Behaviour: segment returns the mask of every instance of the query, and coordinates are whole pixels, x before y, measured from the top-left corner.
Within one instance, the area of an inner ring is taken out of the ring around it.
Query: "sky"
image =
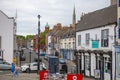
[[[101,9],[110,5],[110,0],[0,0],[0,10],[1,10],[7,15],[10,17],[15,17],[16,15],[16,10],[17,12],[17,34],[20,35],[34,35],[38,33],[38,14],[41,15],[40,22],[40,30],[43,31],[44,31],[46,23],[48,22],[50,29],[52,29],[54,25],[58,24],[56,23],[61,23],[63,27],[64,26],[68,26],[73,23],[72,22],[73,9],[75,5],[76,15],[76,21],[80,20],[80,17],[82,13],[87,13],[95,11]]]

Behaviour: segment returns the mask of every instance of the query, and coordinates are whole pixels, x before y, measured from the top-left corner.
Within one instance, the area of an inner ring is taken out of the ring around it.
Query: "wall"
[[[13,52],[14,46],[13,48],[14,43],[14,39],[13,35],[14,37],[13,31],[14,33],[13,29],[14,25],[14,19],[8,19],[8,17],[4,14],[1,12],[0,13],[0,34],[2,43],[1,48],[3,51],[4,49],[4,58],[7,62],[12,63],[13,61]]]
[[[96,48],[96,50],[112,50],[113,51],[112,54],[112,64],[113,62],[112,67],[112,76],[113,80],[114,80],[115,68],[115,59],[114,44],[114,30],[115,24],[111,25],[109,25],[98,28],[86,30],[82,31],[76,32],[76,46],[77,50],[84,49],[84,50],[87,49],[94,50],[92,47],[92,40],[95,40],[95,35],[97,35],[97,39],[99,39],[99,48]],[[103,29],[109,29],[109,46],[107,47],[101,47],[101,30],[105,30]],[[94,70],[96,67],[95,55],[93,54],[91,54],[91,66],[92,64],[91,71],[91,75],[94,76]],[[85,34],[87,33],[90,33],[90,44],[88,45],[85,44],[86,38]],[[78,35],[81,35],[81,40],[82,38],[81,42],[81,46],[78,46]],[[108,74],[104,74],[104,77],[107,77],[106,79],[109,80],[108,77],[109,77],[110,79],[109,75],[110,77],[110,73],[108,76]],[[82,62],[82,71],[84,69],[84,65],[83,67],[84,62],[83,55],[82,58],[83,59]],[[104,57],[107,55],[103,55]]]
[[[66,39],[61,39],[60,42],[62,45],[60,45],[60,48],[63,49],[75,49],[75,38],[64,38]],[[66,47],[65,45],[66,42]],[[73,43],[74,41],[74,45]],[[69,43],[70,43],[70,44],[69,45]]]
[[[77,32],[76,33],[76,46],[77,50],[82,49],[92,49],[93,51],[92,44],[92,40],[95,40],[95,35],[97,35],[97,39],[99,40],[99,48],[98,49],[108,50],[112,49],[112,44],[114,44],[114,29],[115,25],[107,25],[109,26],[104,26],[100,28],[91,29],[83,31]],[[109,47],[101,47],[101,30],[105,30],[103,29],[109,29]],[[84,44],[86,43],[85,40],[86,42],[86,37],[85,39],[86,35],[85,37],[86,33],[90,33],[90,44],[88,45]],[[81,40],[82,38],[81,42],[81,46],[78,46],[78,35],[81,35]]]

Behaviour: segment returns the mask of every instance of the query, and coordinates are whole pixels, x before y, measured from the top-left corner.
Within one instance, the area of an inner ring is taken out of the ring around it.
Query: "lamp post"
[[[20,67],[21,65],[21,57],[22,49],[20,45],[19,49],[20,55],[19,55]]]
[[[30,54],[29,59],[29,63],[31,63],[31,52],[32,54],[31,49],[32,46],[30,46],[30,53],[29,51]]]
[[[3,55],[3,49],[2,52],[2,60],[4,60]]]
[[[39,58],[41,57],[39,57],[40,51],[40,17],[42,16],[38,15],[38,69],[37,67],[38,71],[39,74],[40,66],[40,62]]]

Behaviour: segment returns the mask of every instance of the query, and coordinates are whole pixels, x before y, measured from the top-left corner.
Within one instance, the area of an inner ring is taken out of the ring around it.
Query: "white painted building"
[[[75,37],[71,38],[68,38],[60,39],[61,45],[60,44],[61,47],[59,48],[69,50],[73,50],[73,52],[70,51],[67,55],[67,59],[73,60],[74,59],[74,55],[75,43]]]
[[[11,63],[13,62],[13,58],[14,50],[15,46],[14,48],[15,43],[14,43],[16,28],[15,23],[15,19],[13,17],[9,17],[4,13],[1,11],[0,12],[0,48],[3,52],[3,59],[8,62]]]
[[[114,5],[106,8],[89,13],[82,16],[80,22],[76,24],[76,49],[77,49],[76,53],[77,63],[77,72],[80,73],[82,72],[85,75],[83,76],[94,77],[94,78],[96,77],[95,72],[96,71],[98,70],[98,72],[100,75],[100,79],[103,80],[114,80],[115,75],[115,56],[114,47],[116,40],[116,36],[115,36],[117,32],[116,33],[117,27],[117,7],[118,6]]]
[[[74,60],[74,56],[75,44],[75,29],[74,28],[72,29],[67,30],[69,31],[63,32],[65,33],[61,35],[60,43],[60,47],[63,58],[71,60]]]

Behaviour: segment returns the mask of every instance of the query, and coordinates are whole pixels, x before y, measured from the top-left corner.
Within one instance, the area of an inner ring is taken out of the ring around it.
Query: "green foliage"
[[[45,44],[45,39],[43,39],[39,42],[42,44]]]
[[[27,35],[26,38],[26,40],[34,38],[33,37],[33,35]]]
[[[26,40],[34,38],[33,37],[33,35],[29,35],[25,36],[21,35],[17,35],[17,38],[20,39]]]
[[[17,39],[21,39],[25,40],[25,36],[21,35],[17,35]]]

